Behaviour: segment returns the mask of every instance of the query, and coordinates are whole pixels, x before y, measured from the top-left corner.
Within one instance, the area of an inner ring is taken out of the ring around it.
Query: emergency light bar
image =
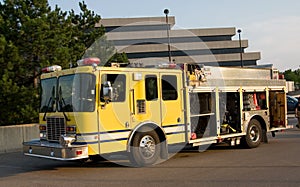
[[[176,64],[174,63],[162,63],[164,64],[160,64],[156,67],[163,69],[175,69],[176,68]]]
[[[99,65],[101,61],[100,60],[99,58],[86,58],[84,59],[78,60],[77,63],[78,66],[81,66],[94,65],[94,64]]]
[[[62,69],[62,67],[58,65],[54,65],[52,66],[47,67],[43,68],[42,67],[42,72],[45,73],[53,72],[57,71],[61,71]]]

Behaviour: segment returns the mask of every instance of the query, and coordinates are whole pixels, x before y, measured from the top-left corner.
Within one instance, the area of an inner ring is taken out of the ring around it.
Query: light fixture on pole
[[[168,45],[168,49],[169,63],[172,63],[171,56],[170,41],[170,35],[169,31],[170,33],[170,28],[168,18],[169,11],[170,10],[166,9],[165,8],[164,13],[166,16],[166,21],[167,31]]]
[[[241,29],[238,29],[237,31],[239,35],[239,39],[240,51],[240,57],[241,67],[245,66],[243,64],[243,57],[242,53],[243,53],[242,49],[241,36],[241,31],[242,33]]]

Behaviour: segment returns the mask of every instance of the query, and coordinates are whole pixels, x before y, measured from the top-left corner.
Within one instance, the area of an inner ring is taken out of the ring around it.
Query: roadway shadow
[[[38,158],[34,157],[24,156],[22,152],[16,152],[12,153],[8,153],[0,154],[0,179],[3,178],[29,172],[42,171],[52,170],[56,170],[60,168],[94,168],[92,167],[99,168],[119,168],[134,167],[130,163],[126,156],[122,155],[118,157],[113,158],[109,160],[87,161],[86,162],[80,161],[60,161],[48,159]]]
[[[106,159],[101,159],[93,161],[90,160],[85,162],[75,161],[60,161],[48,159],[38,158],[34,157],[24,156],[22,152],[16,152],[10,153],[0,154],[0,179],[21,174],[33,172],[54,171],[58,170],[62,168],[71,168],[69,169],[76,168],[74,169],[83,168],[129,168],[127,169],[137,168],[137,166],[131,164],[127,155],[123,153],[124,154],[107,155]],[[175,155],[180,152],[199,152],[199,150],[194,147],[190,147],[188,146],[184,147],[180,146],[181,147],[174,148],[170,150],[170,154],[169,160]],[[208,149],[210,150],[217,149],[214,145]],[[151,167],[155,167],[158,165],[148,166]],[[161,161],[164,162],[164,160]]]

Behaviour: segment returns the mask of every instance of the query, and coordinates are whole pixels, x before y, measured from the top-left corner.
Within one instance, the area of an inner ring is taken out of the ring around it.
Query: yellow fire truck
[[[211,67],[194,64],[160,64],[154,67],[119,67],[115,64],[111,67],[101,67],[96,64],[100,61],[95,58],[90,58],[79,61],[79,67],[62,70],[58,65],[42,69],[45,73],[41,74],[41,103],[39,117],[40,139],[23,143],[23,150],[25,155],[59,160],[78,160],[120,152],[127,152],[131,161],[139,166],[155,164],[160,158],[164,159],[168,158],[168,149],[171,145],[184,144],[199,146],[225,142],[235,145],[242,143],[249,148],[257,147],[262,141],[267,143],[267,132],[276,132],[287,128],[286,82],[277,78],[277,73],[271,69]]]

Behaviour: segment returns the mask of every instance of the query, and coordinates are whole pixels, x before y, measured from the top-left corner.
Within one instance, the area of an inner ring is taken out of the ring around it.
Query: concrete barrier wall
[[[24,125],[4,126],[0,126],[0,153],[4,153],[17,151],[21,151],[22,149],[22,144],[24,141],[28,141],[32,139],[36,139],[39,138],[39,125],[37,124],[26,124],[28,125]]]

